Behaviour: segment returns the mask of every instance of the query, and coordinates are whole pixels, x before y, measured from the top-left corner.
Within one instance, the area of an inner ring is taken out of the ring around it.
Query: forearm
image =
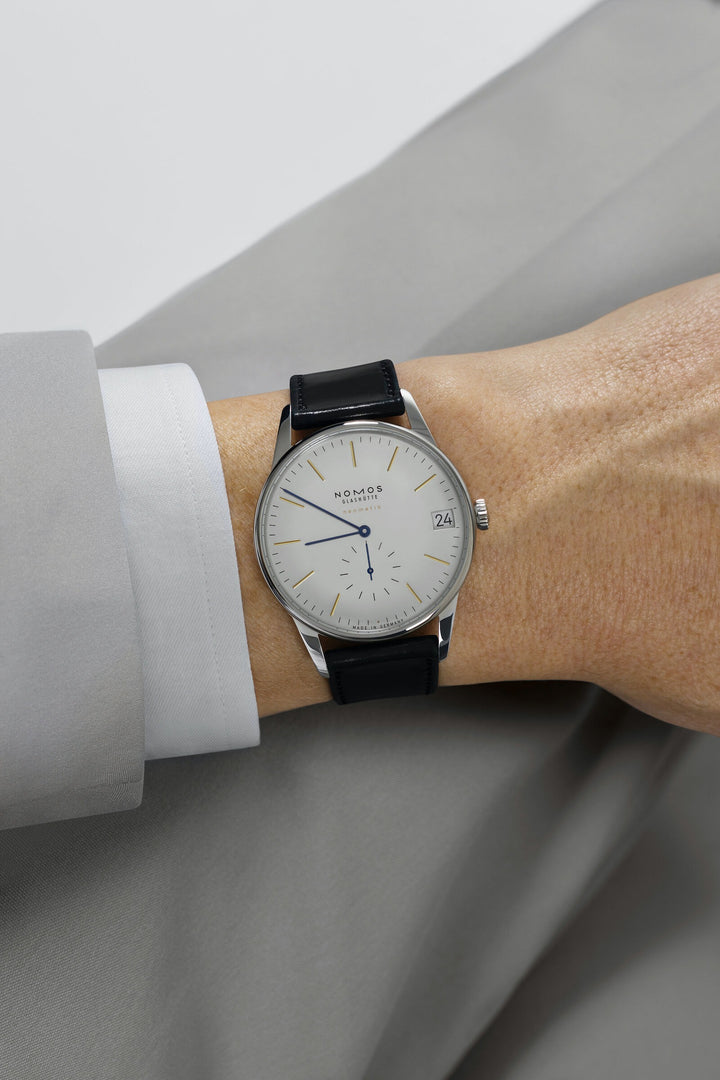
[[[220,400],[208,404],[217,439],[226,485],[238,564],[251,667],[260,717],[331,698],[324,681],[316,672],[290,618],[273,597],[260,572],[254,549],[253,526],[255,508],[260,491],[270,469],[280,412],[288,397],[287,391],[277,391],[264,394]]]
[[[572,333],[503,351],[422,358],[397,364],[399,382],[415,396],[437,442],[461,473],[471,494],[486,497],[492,526],[478,541],[470,572],[460,592],[450,651],[440,665],[440,684],[537,679],[574,679],[595,682],[651,715],[688,727],[720,734],[720,274],[640,300]],[[210,403],[230,500],[251,657],[261,715],[330,698],[328,684],[313,670],[291,620],[267,588],[256,561],[252,536],[255,504],[270,466],[279,416],[287,392]]]
[[[505,505],[510,483],[505,441],[510,434],[491,382],[483,377],[483,355],[468,357],[429,357],[396,364],[399,381],[417,400],[439,446],[456,465],[471,492],[482,493],[494,510],[492,528],[478,540],[475,558],[459,598],[451,649],[439,669],[440,685],[511,679],[570,677],[565,664],[567,645],[574,639],[570,626],[547,621],[542,607],[530,611],[525,583],[530,567],[522,568],[511,508]],[[253,675],[260,715],[331,699],[328,682],[316,672],[290,618],[274,598],[260,572],[253,544],[253,519],[258,496],[270,468],[280,412],[290,395],[284,390],[249,397],[220,400],[208,404],[218,443],[226,482],[237,555]],[[502,441],[493,433],[502,430]]]

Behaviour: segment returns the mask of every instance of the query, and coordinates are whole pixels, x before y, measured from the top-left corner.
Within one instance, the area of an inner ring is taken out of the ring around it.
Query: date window
[[[431,512],[433,529],[454,528],[455,524],[454,510],[450,509],[440,511],[435,511]]]

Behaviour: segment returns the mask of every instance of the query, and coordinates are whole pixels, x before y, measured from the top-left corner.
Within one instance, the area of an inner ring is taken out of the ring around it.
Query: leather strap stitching
[[[384,377],[386,388],[386,394],[388,398],[392,398],[394,395],[391,378],[390,369],[388,368],[389,360],[385,359],[380,362]]]

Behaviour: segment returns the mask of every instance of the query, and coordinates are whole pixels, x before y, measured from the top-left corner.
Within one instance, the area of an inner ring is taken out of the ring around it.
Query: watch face
[[[471,503],[463,481],[449,459],[433,445],[407,428],[379,421],[352,421],[327,428],[297,443],[270,474],[259,499],[255,519],[255,541],[259,562],[270,587],[290,612],[320,632],[339,638],[354,639],[399,635],[425,623],[443,608],[459,589],[469,567],[474,543],[474,521]]]

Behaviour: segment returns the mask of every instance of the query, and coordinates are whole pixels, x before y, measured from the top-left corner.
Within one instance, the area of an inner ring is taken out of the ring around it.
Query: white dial
[[[261,566],[271,588],[290,612],[322,633],[350,639],[398,635],[431,619],[457,593],[468,570],[474,542],[473,514],[467,490],[453,465],[435,446],[405,427],[380,421],[353,421],[327,428],[297,443],[270,474],[259,499],[255,522],[255,542]]]

